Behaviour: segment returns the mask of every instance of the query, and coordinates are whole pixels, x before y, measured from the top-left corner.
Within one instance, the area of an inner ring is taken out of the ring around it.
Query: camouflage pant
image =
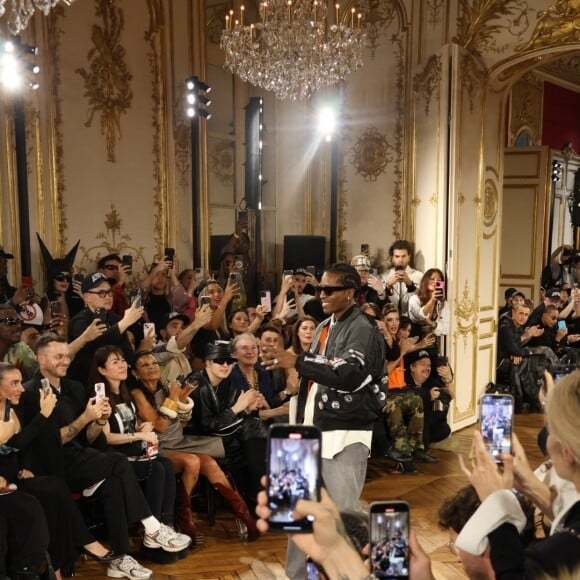
[[[411,454],[414,449],[423,449],[423,432],[424,422],[423,401],[420,395],[404,389],[400,392],[390,392],[387,398],[387,402],[384,410],[388,430],[393,446],[399,451],[404,454]]]

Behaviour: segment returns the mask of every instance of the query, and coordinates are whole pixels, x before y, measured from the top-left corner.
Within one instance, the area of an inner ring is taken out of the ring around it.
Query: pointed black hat
[[[50,252],[37,232],[37,236],[39,243],[46,272],[56,273],[57,272],[72,272],[72,268],[75,260],[80,240],[74,245],[64,258],[58,258],[56,259],[51,256]]]

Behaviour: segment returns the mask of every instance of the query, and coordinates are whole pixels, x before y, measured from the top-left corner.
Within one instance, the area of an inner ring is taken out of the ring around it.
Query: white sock
[[[146,534],[151,535],[155,534],[160,528],[160,522],[152,515],[140,521],[144,527]]]

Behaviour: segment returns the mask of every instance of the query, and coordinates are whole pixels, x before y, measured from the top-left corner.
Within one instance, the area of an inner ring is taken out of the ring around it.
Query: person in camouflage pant
[[[423,428],[424,422],[423,401],[421,396],[409,389],[404,388],[389,392],[385,409],[387,427],[393,446],[403,456],[411,456],[415,449],[423,449]],[[404,421],[408,417],[408,426]]]

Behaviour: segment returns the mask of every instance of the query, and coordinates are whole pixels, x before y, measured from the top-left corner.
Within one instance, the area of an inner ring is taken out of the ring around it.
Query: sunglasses
[[[221,366],[225,364],[231,365],[235,362],[231,359],[227,358],[217,358],[212,360],[213,363]]]
[[[97,295],[101,298],[112,297],[113,295],[113,291],[114,290],[110,289],[109,290],[89,291],[85,292],[88,293]]]
[[[13,317],[6,317],[0,319],[0,324],[4,324],[8,326],[20,326],[24,323],[21,319]]]
[[[111,264],[106,264],[105,266],[104,264],[104,269],[111,271],[118,270],[120,266]]]
[[[56,273],[53,278],[57,281],[62,282],[66,281],[70,283],[71,281],[72,283],[72,276],[69,274],[60,273]]]
[[[334,292],[339,291],[343,291],[351,288],[344,286],[317,286],[315,289],[316,294],[318,295],[324,292],[325,296],[331,296]]]

